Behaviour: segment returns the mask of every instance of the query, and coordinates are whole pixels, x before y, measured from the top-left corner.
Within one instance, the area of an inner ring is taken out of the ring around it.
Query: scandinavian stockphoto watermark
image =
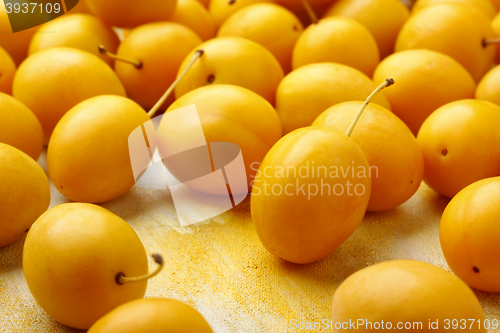
[[[379,321],[372,321],[365,319],[350,320],[342,322],[340,321],[334,321],[330,319],[323,319],[319,321],[300,321],[296,319],[291,319],[289,323],[289,328],[292,330],[310,330],[314,331],[325,330],[384,330],[390,330],[394,329],[399,330],[419,330],[424,328],[424,322],[398,322],[393,324],[392,322],[383,320]]]
[[[240,147],[234,143],[226,142],[207,142],[204,134],[199,116],[195,104],[171,111],[156,117],[136,128],[130,135],[128,139],[129,151],[134,177],[137,186],[148,189],[169,189],[171,194],[180,224],[185,226],[206,220],[224,213],[242,202],[248,194],[248,185],[244,161]]]
[[[250,168],[257,173],[253,176],[252,184],[253,188],[252,195],[278,196],[282,195],[289,196],[304,196],[310,201],[312,197],[321,196],[363,196],[367,190],[364,181],[359,181],[368,178],[378,178],[378,166],[370,166],[358,165],[352,160],[350,165],[330,165],[332,166],[319,165],[313,160],[307,160],[304,165],[298,166],[291,165],[289,166],[269,166],[261,167],[259,163],[252,163]],[[272,181],[277,179],[282,181]]]
[[[129,154],[134,178],[138,187],[149,189],[169,189],[180,224],[185,226],[204,221],[217,216],[240,204],[247,197],[249,190],[248,179],[242,152],[239,146],[230,142],[207,142],[195,104],[152,118],[132,131],[128,138]],[[297,167],[267,166],[259,168],[260,163],[251,163],[250,168],[251,186],[262,180],[261,186],[255,186],[252,195],[298,195],[306,196],[308,200],[316,196],[330,195],[339,196],[363,196],[366,192],[366,178],[378,177],[378,167],[357,166],[353,161],[350,165],[328,166],[319,165],[312,159],[305,164]],[[286,178],[286,182],[271,184],[266,178]]]
[[[290,319],[289,326],[289,330],[310,330],[315,332],[323,330],[348,331],[361,330],[365,331],[392,330],[397,330],[414,331],[421,330],[425,331],[440,330],[448,330],[452,331],[459,330],[471,330],[476,329],[483,330],[497,330],[500,326],[500,321],[497,319],[460,319],[429,319],[422,321],[383,321],[385,320],[374,321],[359,318],[357,319],[350,319],[347,321],[336,321],[329,319],[324,319],[316,321],[303,321],[295,319]]]

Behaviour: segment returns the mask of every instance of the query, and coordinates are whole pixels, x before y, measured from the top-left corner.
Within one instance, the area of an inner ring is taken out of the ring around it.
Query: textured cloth
[[[168,191],[133,188],[122,197],[102,205],[128,222],[140,237],[148,253],[159,252],[164,256],[165,269],[149,282],[146,297],[169,297],[185,302],[196,308],[206,319],[216,333],[237,332],[301,332],[292,329],[291,320],[301,322],[330,320],[332,295],[342,281],[358,270],[378,262],[394,259],[412,259],[427,262],[449,270],[439,245],[439,220],[448,200],[438,195],[423,184],[413,198],[403,205],[390,211],[378,213],[367,213],[362,223],[352,236],[332,254],[316,263],[305,265],[290,264],[269,254],[260,243],[250,217],[249,198],[232,210],[208,221],[183,228],[179,227],[172,200]],[[0,249],[0,332],[84,332],[66,327],[52,320],[38,305],[28,289],[22,270],[22,249],[25,237]],[[487,293],[474,290],[488,319],[500,319],[500,293]],[[67,201],[51,184],[52,198],[51,207]],[[44,154],[38,162],[47,170]],[[156,266],[150,259],[150,270]]]

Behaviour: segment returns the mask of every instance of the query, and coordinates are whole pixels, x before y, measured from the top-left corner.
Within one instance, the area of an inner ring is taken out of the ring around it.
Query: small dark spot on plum
[[[229,5],[233,5],[236,1],[237,0],[230,0],[229,3]]]
[[[410,183],[413,184],[413,180],[412,179]]]
[[[298,31],[298,26],[297,25],[293,25],[293,29],[294,31]]]
[[[479,273],[480,271],[478,267],[474,266],[473,268],[474,272]]]
[[[447,149],[443,149],[441,153],[442,153],[443,156],[446,156],[448,153]]]
[[[210,75],[209,77],[208,75],[207,81],[209,84],[213,83],[215,79],[214,75]]]

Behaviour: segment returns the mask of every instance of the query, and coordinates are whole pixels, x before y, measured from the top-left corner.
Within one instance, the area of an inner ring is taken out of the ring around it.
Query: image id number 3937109
[[[493,319],[491,320],[487,319],[483,320],[479,319],[459,319],[461,320],[455,319],[451,320],[446,318],[443,322],[443,328],[452,330],[461,329],[459,330],[467,329],[471,329],[475,327],[479,328],[483,327],[488,330],[493,329],[498,329],[500,325],[498,319]],[[438,329],[439,325],[438,321],[434,321],[436,322],[431,322],[429,328],[434,329]]]
[[[66,9],[63,4],[62,0],[4,0],[6,10],[13,33],[23,31],[48,22],[65,14]],[[66,0],[66,8],[70,4],[69,8],[72,8],[80,1],[76,0]]]
[[[45,3],[30,2],[26,2],[22,3],[5,1],[6,10],[8,14],[14,13],[19,14],[21,13],[26,14],[32,14],[37,13],[41,14],[45,13],[49,14],[54,13],[60,13],[62,9],[60,4],[58,3],[53,4],[49,2]]]

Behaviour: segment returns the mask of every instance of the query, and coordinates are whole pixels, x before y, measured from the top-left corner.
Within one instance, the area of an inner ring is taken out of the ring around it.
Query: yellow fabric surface
[[[369,265],[390,259],[412,259],[427,262],[449,270],[439,244],[439,220],[448,200],[438,195],[423,184],[413,198],[398,208],[383,213],[367,213],[359,228],[339,249],[321,261],[307,265],[297,265],[285,262],[269,254],[260,243],[250,217],[248,198],[236,208],[206,222],[183,228],[179,227],[172,200],[168,191],[142,189],[135,187],[122,197],[102,205],[125,220],[136,230],[148,253],[159,252],[164,256],[165,269],[149,282],[146,297],[169,297],[185,302],[196,308],[206,319],[216,333],[235,332],[302,332],[291,328],[290,320],[313,321],[330,320],[332,294],[341,282],[351,274]],[[14,243],[0,249],[0,332],[83,332],[60,325],[49,317],[37,304],[26,284],[22,270],[22,249],[25,237]],[[500,319],[500,294],[476,291],[488,319]],[[53,186],[51,207],[67,201]],[[46,169],[45,154],[38,161]],[[151,261],[150,270],[156,265]]]

